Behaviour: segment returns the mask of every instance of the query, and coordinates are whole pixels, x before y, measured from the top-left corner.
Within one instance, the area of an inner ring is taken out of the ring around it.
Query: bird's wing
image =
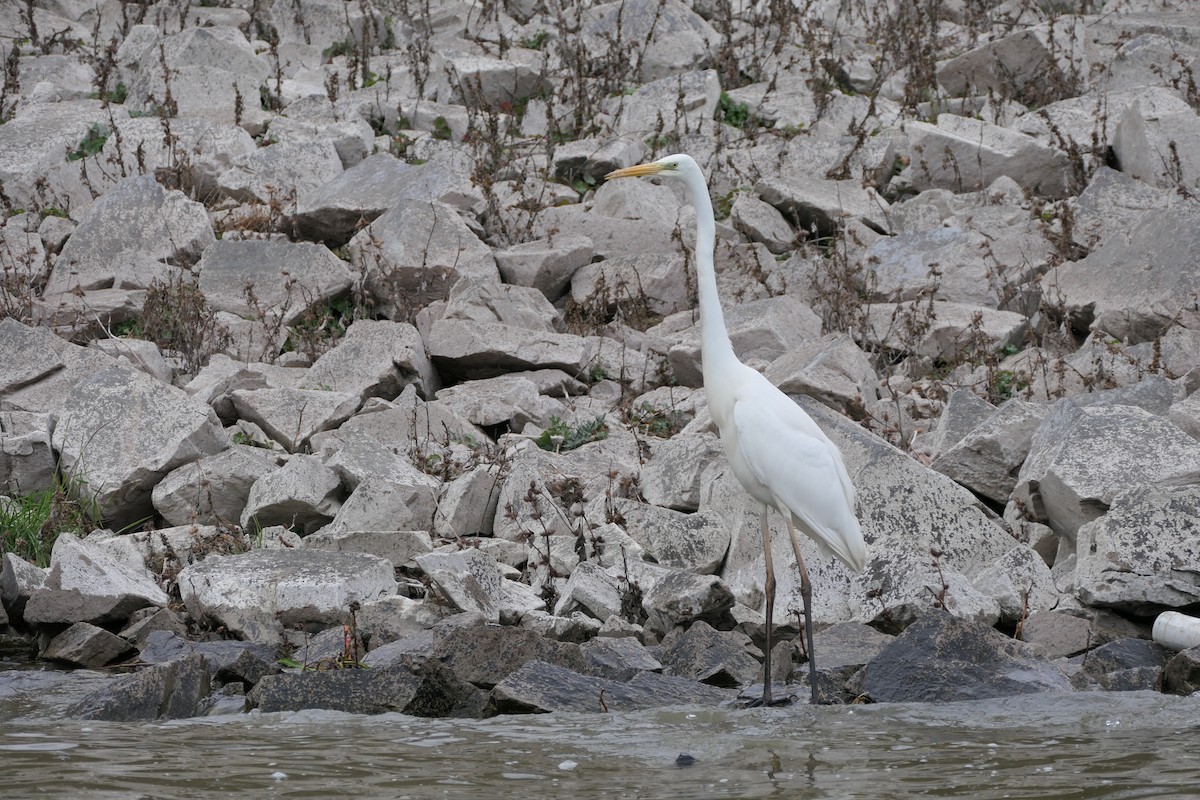
[[[799,521],[804,532],[856,570],[863,568],[867,552],[854,510],[854,489],[838,449],[798,405],[763,378],[761,382],[754,381],[736,395],[733,418],[740,454],[755,476]]]

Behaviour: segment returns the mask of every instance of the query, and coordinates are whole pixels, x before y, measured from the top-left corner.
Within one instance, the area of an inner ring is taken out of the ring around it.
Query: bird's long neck
[[[726,329],[716,281],[714,261],[715,225],[712,206],[707,187],[702,178],[687,180],[697,219],[697,230],[695,250],[700,316],[702,364],[704,377],[704,383],[710,397],[721,375],[730,376],[730,365],[739,363],[734,352]]]

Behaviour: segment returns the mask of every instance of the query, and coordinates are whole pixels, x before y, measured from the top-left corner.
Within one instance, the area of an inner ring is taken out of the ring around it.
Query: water
[[[427,720],[395,715],[361,717],[329,712],[227,716],[161,723],[97,723],[63,719],[60,709],[102,679],[90,673],[0,673],[0,791],[2,797],[177,798],[253,797],[258,798],[496,798],[509,796],[592,798],[908,798],[912,797],[1015,798],[1182,798],[1200,795],[1200,698],[1179,698],[1143,692],[1024,697],[970,703],[743,709],[683,708],[613,715],[542,715],[473,720]],[[676,763],[681,753],[693,757],[691,767]]]

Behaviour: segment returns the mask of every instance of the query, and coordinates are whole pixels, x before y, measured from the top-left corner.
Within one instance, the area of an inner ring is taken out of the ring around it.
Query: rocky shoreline
[[[687,150],[707,171],[718,218],[717,275],[737,353],[795,398],[844,452],[871,560],[861,576],[808,547],[822,697],[829,702],[949,701],[1034,692],[1149,689],[1185,694],[1200,688],[1200,648],[1175,653],[1149,640],[1155,614],[1200,606],[1200,94],[1200,7],[1185,0],[1082,2],[1054,11],[1016,0],[977,10],[815,2],[806,12],[669,0],[567,5],[520,1],[484,11],[470,4],[235,0],[218,5],[35,2],[0,11],[5,78],[0,99],[0,494],[0,642],[8,658],[112,671],[111,682],[68,713],[95,719],[149,719],[308,708],[456,717],[741,702],[762,679],[763,565],[756,507],[729,471],[703,397],[690,251],[695,214],[670,186],[601,179],[611,169]],[[795,570],[778,568],[777,694],[806,696]],[[781,520],[772,517],[777,566],[792,563]]]

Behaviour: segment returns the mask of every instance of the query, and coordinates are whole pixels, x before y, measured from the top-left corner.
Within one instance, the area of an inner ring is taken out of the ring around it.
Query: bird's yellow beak
[[[660,173],[665,169],[662,165],[656,162],[649,162],[616,170],[609,173],[605,176],[605,180],[612,180],[618,178],[652,176]]]

